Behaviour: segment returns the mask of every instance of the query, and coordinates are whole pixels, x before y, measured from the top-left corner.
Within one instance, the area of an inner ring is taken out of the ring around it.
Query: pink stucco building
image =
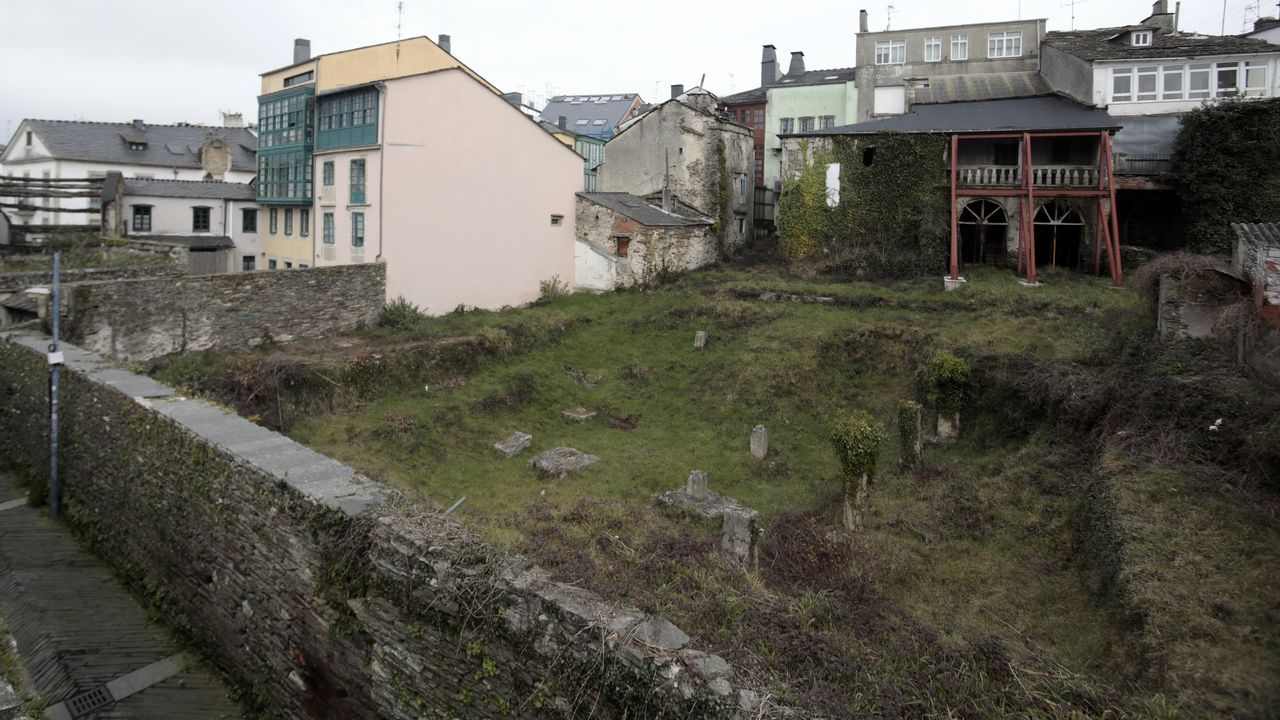
[[[317,148],[314,157],[317,184],[315,265],[381,261],[387,264],[387,298],[404,297],[435,315],[462,305],[485,308],[522,304],[538,298],[541,282],[557,277],[571,284],[574,271],[574,196],[581,184],[581,158],[485,85],[460,68],[449,68],[338,91],[349,94],[364,91],[378,100],[376,140],[372,143],[329,150]]]

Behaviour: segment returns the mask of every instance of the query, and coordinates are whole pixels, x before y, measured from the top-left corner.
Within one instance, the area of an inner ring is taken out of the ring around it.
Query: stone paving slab
[[[36,691],[50,707],[121,678],[181,652],[161,628],[149,622],[143,607],[116,581],[108,568],[84,551],[64,527],[42,516],[38,510],[23,506],[0,512],[0,603],[18,653]],[[218,677],[196,664],[161,682],[87,716],[107,720],[191,720],[241,717],[241,710],[230,700]],[[0,473],[0,498],[9,499],[22,494],[9,477]]]

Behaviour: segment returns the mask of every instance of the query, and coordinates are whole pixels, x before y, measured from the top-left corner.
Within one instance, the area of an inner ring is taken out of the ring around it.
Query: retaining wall
[[[269,716],[295,718],[714,717],[761,716],[756,693],[739,685],[722,659],[689,649],[686,636],[668,622],[559,583],[520,557],[498,551],[450,519],[414,506],[341,464],[208,403],[182,398],[163,385],[109,365],[96,354],[65,345],[59,452],[64,517],[98,553],[194,638]],[[48,466],[46,337],[0,332],[0,451],[36,469]]]
[[[175,264],[166,263],[162,264],[104,268],[62,269],[60,283],[164,277],[174,277],[186,275],[185,267]],[[23,290],[35,286],[49,286],[52,282],[52,270],[37,271],[4,272],[0,274],[0,292]]]
[[[281,342],[334,335],[375,321],[385,301],[385,265],[378,263],[264,272],[76,283],[68,284],[64,296],[66,338],[71,342],[118,359],[142,361],[175,352],[251,347],[267,342]]]

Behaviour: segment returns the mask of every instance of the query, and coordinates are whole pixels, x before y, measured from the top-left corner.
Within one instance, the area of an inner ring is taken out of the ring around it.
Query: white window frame
[[[950,60],[955,61],[968,60],[968,38],[967,34],[951,35],[951,49]]]
[[[1166,65],[1161,67],[1160,99],[1167,101],[1177,101],[1185,99],[1187,90],[1186,65]],[[1169,80],[1177,78],[1177,88],[1173,89],[1169,87]]]
[[[1108,90],[1110,102],[1116,103],[1171,101],[1199,101],[1230,97],[1268,97],[1272,95],[1270,62],[1264,60],[1239,60],[1230,62],[1151,65],[1111,68],[1110,83]],[[1236,75],[1236,87],[1218,88],[1218,74],[1233,71]],[[1116,93],[1117,78],[1128,77],[1129,93]],[[1155,78],[1155,92],[1143,92],[1141,86],[1144,78]],[[1203,87],[1192,89],[1193,80]]]
[[[1022,31],[1004,31],[1002,32],[993,32],[988,34],[988,58],[994,59],[1020,57],[1022,56]]]
[[[924,44],[924,62],[940,62],[942,58],[942,47],[941,36],[926,36]]]
[[[1160,66],[1138,66],[1135,70],[1136,75],[1133,86],[1134,102],[1154,102],[1160,98]],[[1143,92],[1142,86],[1144,79],[1149,80],[1151,84],[1151,90]]]
[[[875,47],[875,65],[886,65],[905,64],[906,60],[906,49],[904,40],[886,40],[882,41],[877,41]]]
[[[1148,30],[1142,30],[1138,31],[1133,31],[1131,35],[1131,44],[1135,47],[1147,47],[1152,45],[1153,35],[1152,31]]]
[[[1242,68],[1243,84],[1242,93],[1247,97],[1265,97],[1269,95],[1270,65],[1267,61],[1254,60],[1256,61],[1245,61]],[[1251,70],[1261,70],[1261,84],[1250,84],[1249,79]]]
[[[1122,68],[1112,68],[1109,87],[1109,95],[1111,103],[1132,102],[1135,90],[1134,83],[1134,67],[1124,67]],[[1127,91],[1123,93],[1118,92],[1117,81],[1122,78],[1127,81]]]

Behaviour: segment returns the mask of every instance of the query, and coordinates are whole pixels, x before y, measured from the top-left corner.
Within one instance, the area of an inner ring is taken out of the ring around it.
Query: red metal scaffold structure
[[[952,133],[950,147],[950,189],[951,193],[950,278],[959,281],[959,236],[957,199],[964,197],[1017,197],[1022,199],[1018,237],[1018,273],[1026,272],[1026,282],[1036,283],[1034,220],[1035,197],[1096,197],[1098,210],[1098,240],[1095,244],[1095,274],[1100,274],[1102,248],[1105,244],[1112,283],[1117,286],[1123,284],[1116,204],[1111,134],[1108,130],[1098,131],[963,134],[965,140],[992,139],[1019,139],[1022,144],[1020,155],[1021,187],[992,188],[958,187],[958,152],[961,135]],[[1063,188],[1057,187],[1035,188],[1031,146],[1033,140],[1040,139],[1094,136],[1099,137],[1098,188]]]

